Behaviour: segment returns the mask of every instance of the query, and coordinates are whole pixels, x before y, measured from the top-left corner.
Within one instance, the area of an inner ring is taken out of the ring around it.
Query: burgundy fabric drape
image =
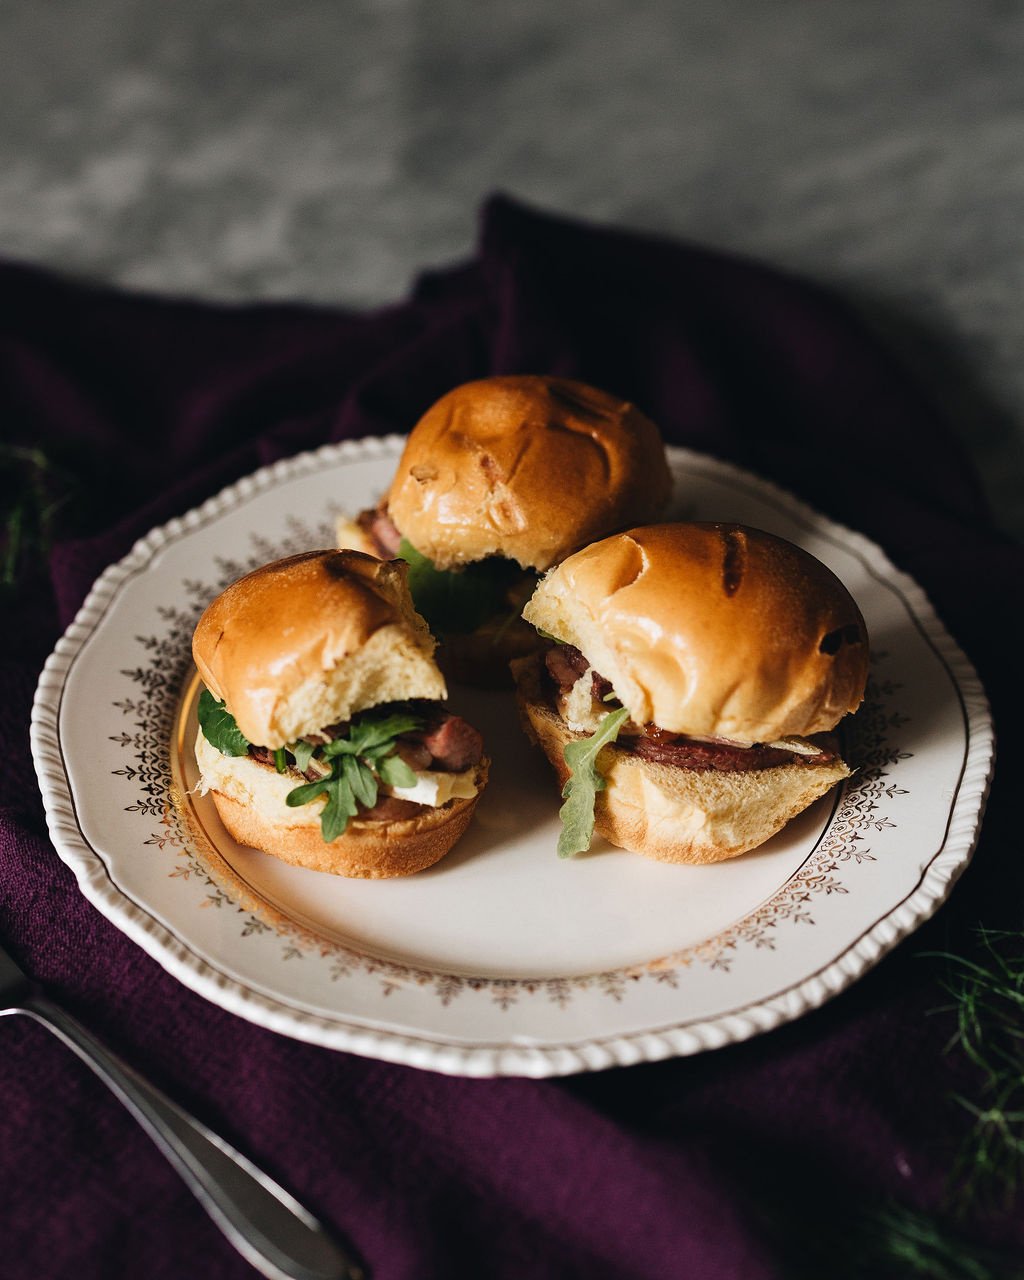
[[[263,463],[327,441],[408,429],[428,404],[458,382],[494,373],[549,372],[578,377],[635,401],[673,441],[741,463],[875,540],[919,581],[983,677],[1003,732],[1001,777],[1011,775],[1020,751],[1010,736],[1019,702],[1014,635],[1024,554],[993,529],[968,462],[926,395],[831,294],[746,261],[546,217],[500,198],[485,207],[479,251],[467,265],[423,275],[408,301],[367,315],[299,305],[218,306],[116,294],[17,265],[0,266],[0,431],[5,442],[35,445],[77,479],[78,496],[59,513],[60,539],[5,612],[0,661],[0,936],[34,976],[129,1060],[239,1146],[357,1245],[377,1280],[699,1277],[703,1280],[841,1274],[830,1241],[850,1238],[861,1208],[891,1199],[935,1211],[965,1118],[948,1094],[977,1088],[963,1056],[944,1052],[951,1024],[941,1013],[940,964],[920,954],[937,946],[969,947],[973,924],[1019,925],[1024,877],[1012,805],[996,780],[977,857],[941,915],[852,989],[813,1015],[753,1041],[699,1057],[555,1081],[459,1080],[312,1047],[252,1026],[188,992],[87,904],[49,842],[28,748],[29,708],[39,669],[99,572],[144,533]],[[64,1047],[30,1021],[0,1022],[0,1278],[241,1278],[253,1273],[222,1239],[135,1123]],[[1024,1245],[1021,1223],[1007,1216],[965,1228],[991,1241]]]

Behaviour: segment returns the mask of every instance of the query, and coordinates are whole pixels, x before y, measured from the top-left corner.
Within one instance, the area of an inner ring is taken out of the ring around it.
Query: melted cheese
[[[381,786],[381,792],[399,798],[438,808],[454,798],[471,798],[477,794],[475,779],[476,769],[472,768],[461,772],[417,771],[415,784],[408,787]]]

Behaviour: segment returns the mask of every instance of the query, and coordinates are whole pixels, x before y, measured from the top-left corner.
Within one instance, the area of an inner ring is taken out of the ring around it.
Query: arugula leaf
[[[344,779],[339,776],[330,778],[327,784],[328,800],[321,817],[321,829],[323,838],[328,844],[345,832],[350,817],[355,816],[357,809],[357,804],[349,788],[344,785]]]
[[[376,762],[378,772],[383,782],[390,787],[413,787],[416,782],[416,773],[399,755],[394,754],[383,757]]]
[[[378,785],[376,777],[368,765],[353,755],[341,756],[342,776],[356,802],[368,810],[376,803],[378,792]]]
[[[315,746],[300,739],[288,745],[288,749],[294,757],[296,768],[301,773],[305,773],[309,766],[313,755],[316,750]]]
[[[417,609],[436,635],[471,633],[489,618],[508,609],[507,591],[522,576],[523,570],[513,561],[500,557],[493,557],[469,564],[457,570],[438,570],[432,561],[415,549],[407,539],[402,538],[397,555],[409,564],[408,584]]]
[[[287,793],[286,802],[290,807],[298,807],[326,794],[327,800],[321,815],[322,838],[329,843],[345,832],[349,818],[356,816],[360,807],[370,809],[377,803],[380,781],[390,786],[412,786],[415,781],[415,772],[395,753],[399,736],[422,727],[423,719],[410,713],[375,714],[371,712],[350,723],[347,735],[333,740],[323,748],[323,757],[331,766],[331,776],[298,787]]]
[[[290,807],[298,807],[310,802],[328,790],[332,780],[329,776],[300,786],[290,791],[286,797],[286,804]]]
[[[557,847],[558,857],[565,858],[587,850],[592,840],[595,820],[594,809],[597,792],[606,788],[607,782],[596,766],[597,756],[603,747],[615,741],[623,724],[629,717],[628,708],[623,707],[604,716],[597,730],[590,738],[566,743],[562,754],[571,772],[561,792],[565,802],[559,811],[562,827]]]
[[[198,706],[198,718],[201,731],[208,742],[223,754],[232,757],[245,756],[248,752],[250,744],[239,729],[233,717],[227,710],[223,702],[217,700],[205,686],[200,695]]]
[[[365,755],[385,747],[388,752],[393,751],[396,739],[403,734],[422,728],[423,718],[406,713],[395,713],[375,719],[371,713],[350,724],[347,736],[330,742],[324,749],[325,758],[330,758],[339,754]]]

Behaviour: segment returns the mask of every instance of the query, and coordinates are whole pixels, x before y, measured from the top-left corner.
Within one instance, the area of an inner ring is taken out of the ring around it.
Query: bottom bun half
[[[688,864],[707,864],[732,858],[758,847],[850,773],[841,759],[826,765],[790,765],[740,772],[687,769],[643,759],[612,744],[601,750],[596,763],[608,786],[596,794],[595,831],[614,845],[659,861]],[[569,774],[562,751],[567,743],[587,736],[570,730],[546,697],[541,679],[541,661],[528,659],[513,664],[521,717],[528,736],[542,748],[563,786]]]
[[[199,735],[196,752],[204,788],[214,803],[223,826],[238,843],[265,852],[293,865],[352,878],[379,879],[409,875],[433,865],[445,856],[465,832],[487,779],[489,760],[482,760],[475,774],[477,794],[470,799],[454,799],[436,808],[428,808],[415,817],[396,821],[351,819],[344,833],[329,844],[322,838],[320,818],[324,802],[317,800],[297,808],[288,808],[283,795],[298,782],[286,775],[278,775],[273,767],[246,757],[223,757]]]

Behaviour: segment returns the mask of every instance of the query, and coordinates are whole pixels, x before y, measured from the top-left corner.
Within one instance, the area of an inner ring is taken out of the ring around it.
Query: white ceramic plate
[[[53,840],[91,902],[181,981],[221,1006],[272,1029],[330,1047],[450,1073],[553,1075],[696,1052],[745,1038],[800,1015],[844,988],[937,909],[971,856],[993,759],[991,725],[980,683],[914,582],[894,569],[877,547],[753,476],[703,456],[673,448],[677,516],[747,522],[790,538],[828,563],[855,595],[868,623],[874,656],[868,698],[847,732],[861,771],[757,852],[710,868],[671,867],[598,844],[589,855],[566,862],[556,858],[558,792],[547,766],[520,734],[510,695],[453,690],[452,703],[486,734],[493,776],[468,835],[440,865],[407,880],[351,881],[298,869],[233,843],[209,802],[194,796],[192,630],[202,608],[226,584],[260,563],[332,542],[333,517],[369,506],[387,486],[403,441],[393,438],[330,446],[259,471],[193,511],[152,532],[103,575],[43,670],[33,711],[32,746]]]

